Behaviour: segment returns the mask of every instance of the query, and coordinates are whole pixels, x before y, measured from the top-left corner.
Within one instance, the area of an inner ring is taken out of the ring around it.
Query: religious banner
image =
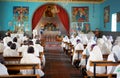
[[[88,22],[89,20],[89,8],[87,7],[72,7],[72,22]]]
[[[117,12],[117,22],[120,22],[120,12]]]
[[[91,23],[85,23],[83,24],[83,28],[82,32],[87,33],[89,33],[91,31],[90,24]]]
[[[110,6],[106,6],[104,9],[104,23],[110,22],[109,21],[110,11]]]
[[[24,6],[14,6],[13,9],[14,20],[18,22],[21,22],[28,21],[29,8],[30,7]]]

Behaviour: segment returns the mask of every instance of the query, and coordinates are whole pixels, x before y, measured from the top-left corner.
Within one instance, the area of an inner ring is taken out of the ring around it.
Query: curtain
[[[62,7],[58,6],[57,7],[57,8],[59,11],[58,15],[60,19],[60,20],[65,28],[67,32],[68,35],[69,33],[69,18],[67,13]]]
[[[32,19],[32,30],[35,28],[42,16],[43,15],[46,8],[46,5],[42,5],[44,6],[39,7],[35,12]]]

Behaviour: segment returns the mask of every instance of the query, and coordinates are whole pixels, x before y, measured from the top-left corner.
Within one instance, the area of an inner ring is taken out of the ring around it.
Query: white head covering
[[[118,45],[114,45],[116,46],[113,46],[112,51],[113,52],[109,55],[107,60],[110,61],[116,62],[115,61],[114,53],[116,55],[118,60],[120,60],[120,47]],[[113,73],[115,69],[116,66],[107,66],[107,71],[108,75],[109,73]]]
[[[115,45],[114,47],[113,45],[112,52],[115,53],[118,58],[119,61],[120,59],[120,49],[119,45]]]
[[[102,39],[105,41],[107,41],[107,37],[104,35],[103,34]]]
[[[7,71],[7,67],[4,65],[0,63],[0,75],[9,75]]]
[[[0,43],[0,53],[2,53],[4,49],[4,44],[2,43]]]
[[[75,50],[84,50],[84,47],[82,43],[78,43],[75,47]]]
[[[113,73],[113,72],[115,68],[115,66],[107,66],[107,74]],[[115,62],[115,60],[113,56],[114,56],[112,52],[108,57],[107,61],[111,61]]]
[[[113,41],[113,37],[111,36],[109,36],[108,41],[109,39],[112,43]]]
[[[81,36],[82,40],[83,45],[84,44],[87,44],[88,43],[88,39],[86,34],[85,34]]]
[[[103,43],[101,50],[102,54],[110,54],[111,50],[108,48],[108,44],[107,43]]]
[[[104,40],[102,38],[98,38],[97,40],[97,44],[100,48],[101,50],[102,48],[102,44],[103,46]]]
[[[103,60],[103,57],[100,49],[96,44],[96,47],[95,45],[93,49],[90,53],[90,54],[87,64],[86,68],[88,68],[86,69],[92,72],[93,72],[93,66],[91,66],[89,65],[90,61],[98,61]],[[96,69],[96,73],[101,73],[99,74],[104,73],[105,73],[105,67],[103,67],[97,66]]]
[[[117,74],[117,78],[120,78],[120,65],[118,65],[115,69],[113,73]]]
[[[4,46],[7,46],[7,43],[10,41],[12,41],[12,38],[7,36],[8,37],[4,37],[3,42],[4,42]]]
[[[87,46],[83,52],[82,54],[86,54],[90,54],[91,47],[94,43],[95,44],[97,43],[93,40],[90,40],[87,45]],[[89,53],[87,53],[87,52],[88,52]]]
[[[68,36],[65,36],[63,39],[64,42],[69,42],[69,40]]]

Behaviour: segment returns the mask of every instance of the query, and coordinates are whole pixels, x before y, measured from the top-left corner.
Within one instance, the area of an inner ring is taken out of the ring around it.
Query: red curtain
[[[35,28],[42,16],[46,8],[46,5],[42,5],[44,6],[39,7],[35,12],[32,19],[32,30]]]
[[[67,13],[62,7],[58,6],[57,7],[59,11],[58,15],[61,21],[65,28],[67,32],[68,35],[69,33],[69,18]]]

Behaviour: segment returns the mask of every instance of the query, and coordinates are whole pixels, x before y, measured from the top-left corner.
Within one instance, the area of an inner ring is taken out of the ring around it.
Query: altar
[[[56,37],[61,33],[58,31],[44,31],[44,33],[43,34],[46,41],[56,41]]]

